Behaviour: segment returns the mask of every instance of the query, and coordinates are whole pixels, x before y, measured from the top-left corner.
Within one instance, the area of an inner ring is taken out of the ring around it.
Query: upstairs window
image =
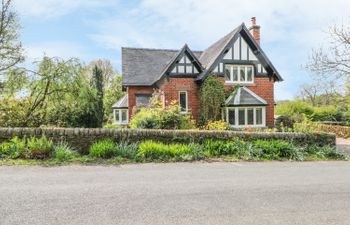
[[[252,65],[225,65],[225,83],[253,83],[254,77],[254,66]]]

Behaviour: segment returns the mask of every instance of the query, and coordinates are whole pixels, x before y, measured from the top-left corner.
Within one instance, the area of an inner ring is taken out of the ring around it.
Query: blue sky
[[[121,71],[121,59],[120,50],[122,46],[179,49],[186,43],[194,50],[202,50],[233,29],[243,22],[249,27],[251,16],[257,16],[257,22],[261,27],[261,46],[286,81],[277,84],[275,96],[276,100],[289,99],[293,98],[302,84],[311,81],[307,72],[301,66],[306,63],[312,48],[317,48],[327,43],[326,29],[334,23],[350,22],[349,17],[350,0],[340,0],[326,1],[322,0],[298,1],[271,0],[253,1],[223,0],[58,0],[14,0],[22,24],[21,37],[26,51],[27,63],[40,59],[44,54],[48,56],[56,56],[64,58],[77,57],[87,63],[92,60],[101,58],[108,59]]]

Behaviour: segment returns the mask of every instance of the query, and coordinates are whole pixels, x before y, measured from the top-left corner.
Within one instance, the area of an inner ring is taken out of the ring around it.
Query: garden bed
[[[144,129],[108,129],[66,128],[0,128],[0,142],[10,140],[15,137],[23,138],[26,137],[35,137],[39,138],[43,135],[49,138],[55,143],[65,142],[83,154],[87,154],[90,146],[97,141],[105,139],[110,139],[117,142],[128,142],[130,143],[148,140],[159,141],[170,144],[171,143],[194,143],[201,144],[209,140],[216,140],[229,141],[235,138],[241,139],[245,141],[266,140],[285,140],[299,146],[313,145],[324,146],[335,146],[336,142],[336,138],[334,134],[320,133],[303,133],[281,132],[250,132],[228,131],[216,131],[194,130],[166,130]]]
[[[269,161],[273,160],[284,161],[304,161],[327,160],[348,160],[348,156],[334,147],[327,145],[321,146],[313,144],[301,146],[290,141],[282,140],[245,140],[235,137],[228,140],[214,140],[212,139],[204,140],[200,143],[191,142],[189,143],[167,143],[158,141],[148,140],[135,142],[117,141],[110,139],[103,139],[92,144],[87,150],[88,154],[84,155],[78,153],[75,149],[65,142],[56,143],[46,136],[42,136],[39,138],[20,138],[16,137],[0,144],[0,165],[48,165],[87,164],[116,164],[133,163],[156,162],[217,161]]]

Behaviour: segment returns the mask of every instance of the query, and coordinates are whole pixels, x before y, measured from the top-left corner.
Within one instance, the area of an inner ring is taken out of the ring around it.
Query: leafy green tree
[[[104,120],[106,121],[110,121],[113,118],[112,113],[112,105],[125,95],[125,91],[124,93],[122,89],[122,83],[121,85],[122,79],[119,75],[111,79],[109,87],[105,89],[104,96],[103,105],[104,103],[104,112],[105,116]]]
[[[103,101],[104,92],[103,87],[103,72],[96,64],[93,70],[93,76],[92,85],[96,90],[97,97],[96,100],[96,108],[95,106],[96,112],[96,127],[102,127],[103,123],[104,112]]]
[[[18,21],[17,15],[12,8],[12,0],[1,0],[0,11],[0,74],[9,69],[13,67],[24,60],[23,54],[23,50],[21,42],[19,40],[19,33],[18,31],[20,27]]]
[[[225,87],[223,83],[219,80],[215,77],[217,76],[211,74],[207,77],[202,86],[200,91],[201,113],[201,118],[205,124],[209,120],[220,120],[221,118],[221,109],[225,101],[226,93]]]

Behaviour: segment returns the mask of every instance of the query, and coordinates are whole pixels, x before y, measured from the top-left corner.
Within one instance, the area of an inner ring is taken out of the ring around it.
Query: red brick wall
[[[179,91],[187,91],[188,95],[188,104],[189,110],[192,114],[194,119],[198,119],[200,110],[199,87],[195,82],[193,78],[170,78],[164,81],[160,86],[160,90],[164,91],[165,106],[169,105],[173,101],[179,101]],[[273,79],[262,77],[255,77],[255,83],[251,85],[247,85],[248,88],[261,97],[266,100],[268,104],[266,107],[266,122],[267,126],[272,127],[274,124],[274,83]],[[151,94],[154,92],[154,88],[150,87],[137,87],[128,87],[129,118],[131,119],[133,114],[136,110],[136,103],[135,94]],[[228,88],[232,87],[232,85],[224,85]],[[224,83],[224,79],[220,77],[219,79]]]
[[[136,94],[151,94],[154,92],[154,88],[153,87],[131,86],[127,88],[128,97],[128,101],[129,111],[128,109],[129,117],[129,121],[130,121],[132,117],[136,112]]]
[[[200,100],[199,99],[199,87],[195,82],[193,78],[170,78],[162,84],[160,85],[160,89],[164,92],[165,98],[165,104],[166,106],[170,104],[174,100],[178,102],[179,100],[179,91],[187,91],[188,99],[188,107],[190,112],[191,112],[194,119],[198,119],[199,117]]]

